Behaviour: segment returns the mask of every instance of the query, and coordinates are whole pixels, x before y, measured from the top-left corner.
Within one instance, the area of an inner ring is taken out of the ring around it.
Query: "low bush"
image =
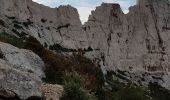
[[[46,50],[43,53],[43,57],[42,57],[46,65],[45,74],[46,72],[46,78],[44,80],[49,83],[54,84],[59,83],[57,84],[62,84],[62,82],[63,72],[68,71],[68,72],[72,72],[72,70],[74,70],[84,77],[86,81],[85,82],[86,85],[88,89],[92,91],[96,91],[97,85],[97,81],[98,79],[96,77],[100,71],[100,68],[96,66],[88,59],[79,55],[75,55],[68,57],[56,53],[56,54],[50,51]]]
[[[126,85],[122,88],[116,92],[114,93],[113,91],[113,96],[114,100],[152,100],[152,96],[151,98],[149,89],[139,86],[137,86],[133,84],[130,84]]]
[[[149,86],[150,92],[151,90],[151,95],[153,98],[153,100],[170,100],[170,91],[166,89],[163,87],[162,87],[156,83],[150,83]]]
[[[108,85],[104,86],[105,99],[103,100],[153,100],[152,98],[150,89],[146,87],[137,85],[133,83],[128,81],[130,83],[126,84],[114,79],[113,77],[115,74],[115,72],[111,71],[110,71],[105,75],[105,79],[107,80],[105,80],[107,84]]]
[[[2,32],[4,33],[0,33],[0,41],[3,42],[8,43],[19,48],[23,48],[24,47],[24,43],[22,39],[20,38],[16,38],[18,37],[5,33],[7,32]]]
[[[64,93],[60,100],[97,100],[93,94],[89,94],[91,93],[86,89],[84,82],[86,81],[76,72],[74,71],[72,72],[66,72],[64,78]]]

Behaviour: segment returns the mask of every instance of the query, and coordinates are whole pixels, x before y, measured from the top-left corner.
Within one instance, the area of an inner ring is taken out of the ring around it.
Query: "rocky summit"
[[[103,73],[112,72],[114,73],[114,78],[122,82],[132,81],[137,84],[143,85],[147,85],[150,83],[157,83],[161,86],[169,90],[170,90],[170,0],[138,0],[136,5],[129,8],[129,13],[125,15],[118,4],[104,3],[99,6],[93,11],[91,13],[87,22],[82,26],[77,9],[69,5],[65,6],[60,6],[57,8],[52,8],[36,3],[31,0],[0,0],[0,33],[10,35],[11,35],[26,42],[26,38],[31,37],[35,39],[44,47],[64,54],[65,55],[77,52],[82,50],[84,56],[96,62],[101,66]],[[43,71],[44,63],[39,56],[33,53],[32,51],[18,48],[5,43],[0,42],[0,95],[1,97],[1,91],[7,91],[2,93],[6,93],[8,97],[13,97],[17,96],[22,99],[26,99],[32,96],[41,96],[41,93],[39,89],[42,83],[41,78],[46,77]]]

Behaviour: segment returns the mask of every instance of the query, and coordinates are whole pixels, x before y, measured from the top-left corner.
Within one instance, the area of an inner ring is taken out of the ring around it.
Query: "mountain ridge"
[[[61,6],[58,8],[51,8],[35,3],[30,0],[1,0],[0,3],[0,33],[5,33],[16,36],[17,38],[24,39],[31,36],[41,43],[45,48],[54,50],[54,51],[70,55],[75,53],[81,51],[83,56],[85,56],[93,61],[98,62],[102,69],[104,74],[109,71],[113,71],[114,78],[119,80],[122,82],[131,81],[135,83],[143,85],[147,85],[150,83],[156,83],[167,89],[170,89],[170,37],[170,4],[169,0],[139,0],[136,6],[129,7],[129,14],[124,14],[120,7],[120,5],[116,4],[112,4],[104,3],[96,8],[89,17],[88,21],[83,25],[81,24],[78,12],[75,7],[67,6]]]

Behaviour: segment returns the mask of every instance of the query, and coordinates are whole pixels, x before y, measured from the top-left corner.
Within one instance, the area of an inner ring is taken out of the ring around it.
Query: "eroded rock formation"
[[[169,50],[169,35],[170,31],[169,28],[170,22],[169,23],[170,14],[169,16],[170,9],[170,5],[169,7],[170,2],[167,0],[139,0],[136,6],[130,8],[130,12],[128,14],[124,14],[120,9],[120,6],[115,4],[103,4],[95,10],[89,18],[89,21],[84,25],[89,28],[86,33],[90,34],[91,42],[91,47],[94,48],[100,49],[101,53],[101,57],[105,65],[107,70],[118,70],[116,76],[121,75],[121,78],[128,80],[132,80],[141,83],[157,82],[161,84],[167,88],[170,88],[169,84],[170,80],[169,73],[170,69],[169,65],[170,65],[169,59],[170,55]],[[101,14],[102,11],[105,14]]]
[[[150,82],[156,82],[170,90],[170,48],[169,42],[170,24],[170,2],[167,0],[138,0],[138,4],[130,8],[130,12],[128,14],[124,14],[118,4],[112,4],[104,3],[100,6],[95,9],[89,17],[89,20],[83,25],[81,24],[78,13],[76,9],[70,6],[61,6],[58,8],[51,8],[35,3],[30,0],[0,0],[0,13],[1,17],[0,24],[0,31],[15,35],[18,37],[26,37],[30,35],[34,37],[39,41],[45,46],[48,47],[57,44],[57,46],[69,49],[76,50],[81,49],[85,51],[85,55],[95,61],[99,61],[99,62],[102,67],[103,71],[114,71],[115,76],[123,81],[125,80],[132,81],[142,84],[147,84]]]
[[[22,49],[19,49],[11,45],[4,43],[0,42],[0,55],[1,53],[0,62],[0,98],[2,97],[7,99],[12,100],[12,98],[16,98],[17,97],[21,99],[26,99],[29,97],[33,96],[37,96],[41,97],[41,87],[42,81],[40,80],[44,77],[45,77],[43,70],[44,64],[42,60],[35,54],[30,51]]]

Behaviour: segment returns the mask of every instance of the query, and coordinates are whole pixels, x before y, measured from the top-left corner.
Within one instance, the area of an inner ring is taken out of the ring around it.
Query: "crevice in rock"
[[[109,47],[110,47],[111,39],[111,34],[113,33],[109,33],[108,35],[107,42]]]
[[[32,16],[29,18],[33,18],[33,14],[29,6],[27,6],[27,8],[30,14],[28,14]]]
[[[27,100],[46,100],[41,98],[41,97],[36,96],[32,96],[26,99]]]
[[[3,59],[4,57],[3,53],[2,52],[1,50],[0,53],[0,58]]]
[[[104,53],[101,53],[101,59],[103,62],[104,67],[105,65],[105,57]]]
[[[20,99],[18,95],[14,92],[11,90],[0,90],[0,100],[23,100],[21,99]]]
[[[158,38],[159,42],[158,40],[159,46],[162,50],[163,52],[165,49],[163,45],[163,41],[161,37],[159,29],[157,25],[158,22],[156,13],[155,12],[154,8],[151,1],[148,0],[150,9],[151,11],[152,17],[154,21],[156,31],[158,36]]]
[[[58,26],[57,29],[58,30],[63,28],[67,28],[72,25],[68,24],[65,24],[65,25]]]
[[[148,49],[148,53],[151,53],[151,47],[149,37],[149,32],[147,26],[147,25],[144,21],[144,26],[147,34],[147,38],[145,39],[146,43],[146,48]]]

